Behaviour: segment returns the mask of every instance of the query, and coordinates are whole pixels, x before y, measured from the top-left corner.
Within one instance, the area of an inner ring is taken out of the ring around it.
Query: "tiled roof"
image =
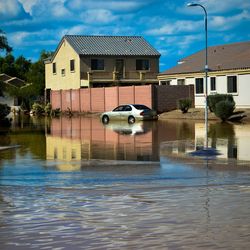
[[[217,46],[208,47],[208,65],[209,71],[217,71],[237,69],[243,69],[250,68],[250,41],[246,42],[242,42]],[[168,75],[175,74],[188,73],[203,72],[205,65],[205,49],[194,54],[182,59],[178,65],[167,70],[159,74],[161,75]]]
[[[139,36],[93,36],[71,35],[67,35],[64,37],[79,55],[86,55],[117,56],[160,56],[160,53],[149,44],[143,37]]]

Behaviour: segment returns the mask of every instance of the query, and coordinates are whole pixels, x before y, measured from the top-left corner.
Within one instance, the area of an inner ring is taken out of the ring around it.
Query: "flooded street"
[[[16,121],[9,130],[0,130],[0,146],[19,145],[17,147],[0,151],[0,241],[1,249],[143,249],[249,249],[250,235],[250,153],[250,126],[246,124],[227,124],[213,123],[209,124],[209,145],[219,150],[220,154],[212,159],[201,159],[188,155],[204,145],[204,126],[202,122],[172,120],[131,124],[111,123],[104,126],[96,117],[77,117],[71,118],[63,117],[46,121],[33,118]]]

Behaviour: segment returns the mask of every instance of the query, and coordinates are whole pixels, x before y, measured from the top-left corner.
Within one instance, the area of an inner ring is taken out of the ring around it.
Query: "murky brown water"
[[[21,145],[17,148],[0,151],[0,249],[213,249],[249,249],[250,235],[250,166],[248,156],[250,130],[248,125],[210,124],[209,144],[217,148],[221,154],[214,159],[207,160],[192,158],[186,154],[203,145],[204,128],[203,123],[167,121],[140,123],[130,126],[118,123],[103,126],[97,118],[54,119],[46,123],[42,120],[17,121],[10,130],[5,131],[1,130],[0,145]]]

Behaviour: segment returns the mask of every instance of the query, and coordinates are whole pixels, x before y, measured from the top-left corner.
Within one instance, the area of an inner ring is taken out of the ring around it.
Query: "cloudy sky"
[[[6,34],[10,45],[13,49],[13,54],[16,56],[22,55],[33,61],[38,60],[41,50],[54,51],[60,40],[65,34],[94,35],[137,35],[145,37],[161,54],[160,69],[162,71],[176,65],[177,61],[184,57],[204,48],[204,11],[199,7],[186,7],[186,4],[191,1],[179,0],[0,0],[0,27]],[[196,3],[199,3],[206,7],[208,14],[208,46],[250,40],[250,0],[197,0]]]

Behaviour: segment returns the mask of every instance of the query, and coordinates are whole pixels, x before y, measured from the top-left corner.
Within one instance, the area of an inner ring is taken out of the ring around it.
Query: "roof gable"
[[[250,68],[250,41],[248,42],[243,42],[216,46],[208,47],[208,67],[210,71],[216,71],[238,69],[243,69]],[[205,65],[205,50],[202,50],[181,60],[179,65],[173,67],[161,73],[160,75],[173,74],[190,73],[203,72]]]

